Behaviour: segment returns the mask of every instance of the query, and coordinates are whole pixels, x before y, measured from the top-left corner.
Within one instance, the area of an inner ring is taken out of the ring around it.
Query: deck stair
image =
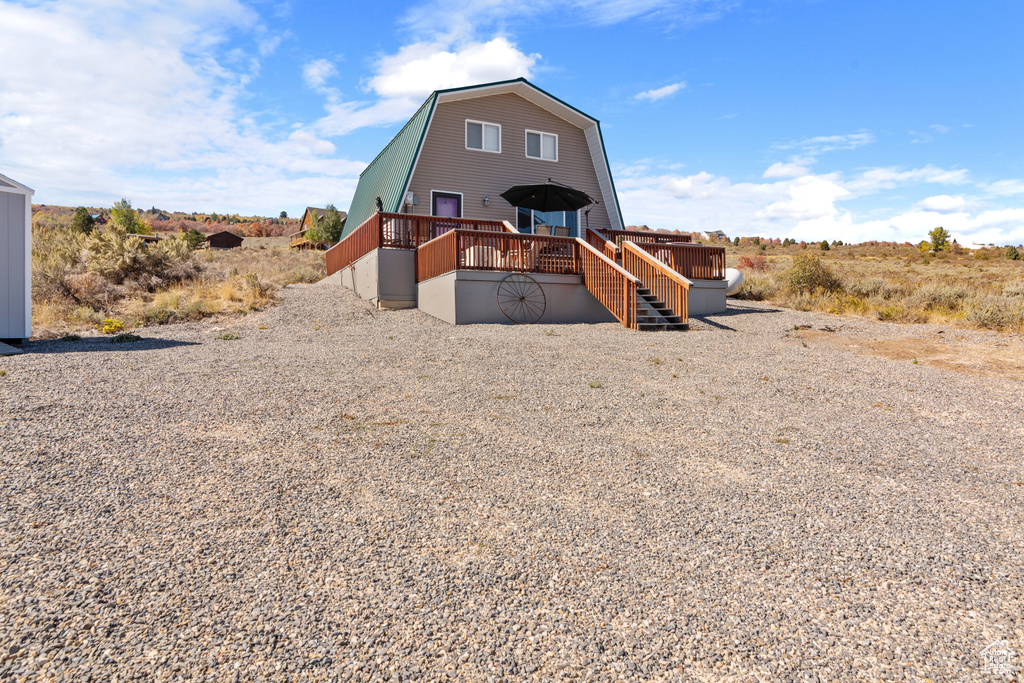
[[[648,288],[638,286],[637,291],[636,313],[637,329],[644,331],[680,331],[688,329],[688,324],[683,322],[679,315],[674,315],[667,311],[667,305],[655,297]]]

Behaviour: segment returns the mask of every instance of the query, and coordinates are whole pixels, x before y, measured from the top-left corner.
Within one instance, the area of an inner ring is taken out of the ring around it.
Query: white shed
[[[31,335],[31,215],[33,190],[5,176],[0,173],[0,342],[7,341],[21,343],[28,340]]]

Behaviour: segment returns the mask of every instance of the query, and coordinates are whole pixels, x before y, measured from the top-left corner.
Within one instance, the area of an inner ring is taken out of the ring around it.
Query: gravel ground
[[[105,338],[31,343],[25,355],[0,359],[0,487],[0,680],[738,680],[989,680],[980,651],[997,639],[1024,654],[1022,615],[1022,382],[974,377],[926,366],[808,346],[792,333],[795,325],[843,327],[863,336],[909,336],[923,329],[738,303],[684,333],[636,333],[614,325],[452,327],[416,311],[375,312],[345,289],[321,285],[287,288],[282,305],[231,323],[195,323],[145,329],[145,341],[113,346]]]

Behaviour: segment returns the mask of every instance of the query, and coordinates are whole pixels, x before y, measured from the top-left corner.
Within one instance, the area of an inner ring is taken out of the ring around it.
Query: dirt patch
[[[981,342],[964,340],[942,334],[933,334],[895,339],[874,339],[844,334],[841,330],[831,331],[810,329],[794,331],[791,336],[800,340],[810,346],[822,346],[900,361],[912,362],[916,359],[919,364],[971,375],[1010,378],[1024,380],[1024,343],[1019,340],[993,337],[990,341]]]

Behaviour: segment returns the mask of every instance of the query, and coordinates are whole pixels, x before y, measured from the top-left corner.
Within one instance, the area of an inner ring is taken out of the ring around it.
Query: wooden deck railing
[[[725,280],[725,248],[699,245],[665,245],[649,243],[635,243],[637,247],[648,253],[665,264],[670,268],[687,278],[692,279]]]
[[[497,221],[439,217],[379,212],[373,215],[349,235],[327,251],[327,274],[330,275],[347,266],[376,248],[414,249],[427,242],[454,229],[481,231],[492,233],[503,233],[507,230],[505,222]]]
[[[428,242],[417,249],[416,260],[417,283],[457,270],[481,270],[536,273],[565,274],[579,274],[576,241],[570,238],[553,237],[504,232],[497,233],[458,229],[450,231]]]
[[[614,262],[618,260],[618,248],[615,243],[607,239],[602,235],[593,229],[586,228],[586,241],[597,250],[602,252],[605,256]]]
[[[637,304],[637,290],[638,280],[600,252],[585,240],[577,238],[579,267],[585,286],[626,328],[638,329],[636,312]]]
[[[644,242],[660,244],[665,244],[685,242],[688,243],[693,241],[690,235],[679,235],[649,231],[638,231],[603,229],[598,229],[597,232],[607,239],[615,243],[617,247],[621,248],[622,242],[627,240],[639,243]]]
[[[688,322],[688,293],[690,284],[687,279],[634,243],[626,240],[622,246],[622,268],[635,277],[660,301],[666,304],[669,314],[679,316],[682,323]]]

